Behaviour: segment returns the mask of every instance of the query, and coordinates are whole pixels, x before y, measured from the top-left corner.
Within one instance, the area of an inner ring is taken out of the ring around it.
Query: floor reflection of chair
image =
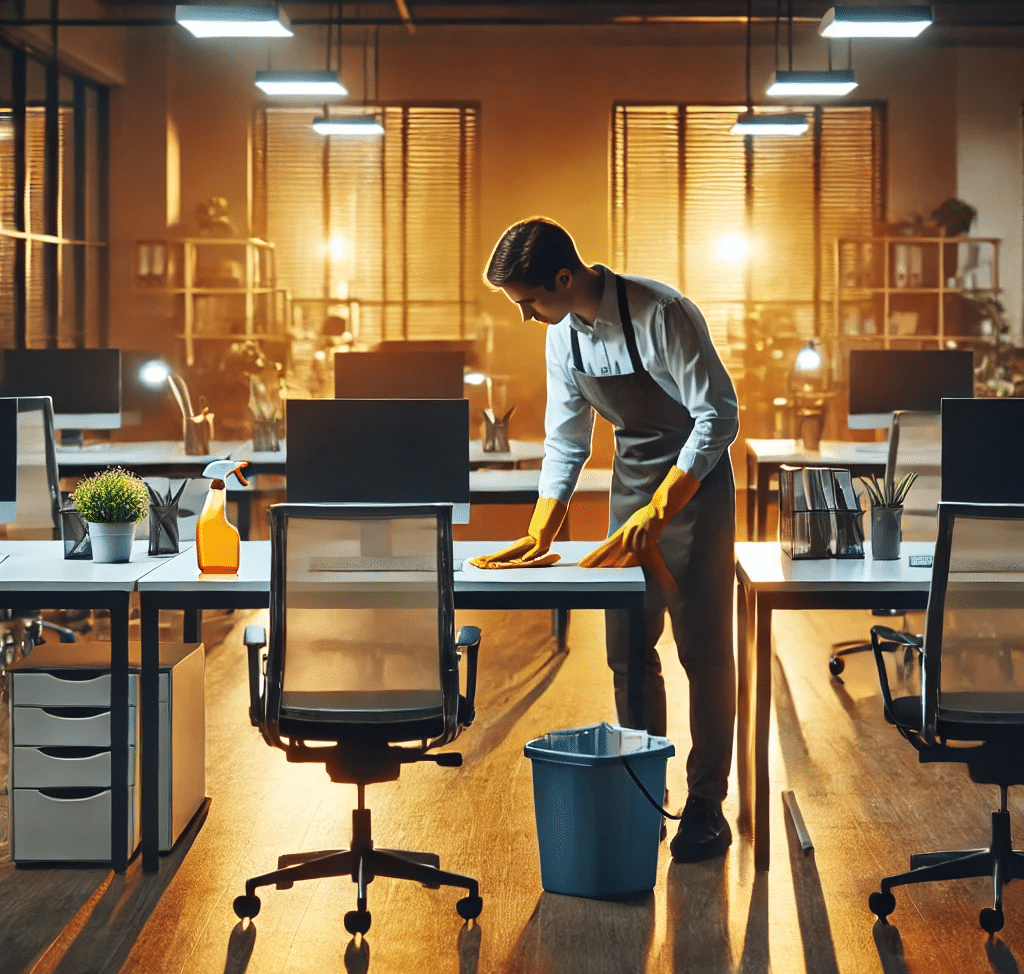
[[[354,934],[368,931],[367,886],[377,876],[414,880],[433,890],[445,885],[468,890],[455,906],[465,920],[477,917],[482,907],[476,879],[441,870],[438,855],[373,847],[370,812],[365,806],[365,785],[398,779],[402,764],[429,760],[451,768],[462,764],[460,753],[427,753],[450,742],[473,720],[479,629],[467,625],[454,635],[451,506],[371,506],[280,504],[270,508],[272,557],[270,639],[259,625],[247,627],[245,641],[249,651],[250,717],[269,744],[285,751],[289,762],[324,763],[332,781],[358,785],[350,849],[282,855],[277,870],[250,879],[233,906],[239,918],[256,917],[261,906],[255,890],[271,884],[285,890],[300,880],[350,875],[357,886],[357,909],[345,914],[345,928]],[[459,662],[467,656],[465,692],[460,692]]]

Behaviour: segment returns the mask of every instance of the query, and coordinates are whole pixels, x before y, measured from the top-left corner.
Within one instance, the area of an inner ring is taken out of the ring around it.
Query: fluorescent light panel
[[[779,114],[756,115],[746,114],[739,115],[731,130],[731,134],[759,136],[766,135],[795,136],[803,134],[808,130],[808,122],[805,116],[801,114]]]
[[[318,134],[327,135],[372,136],[382,135],[384,131],[383,126],[375,116],[368,116],[330,117],[319,116],[313,120],[312,127]]]
[[[860,7],[837,5],[828,10],[819,24],[819,35],[835,38],[864,37],[889,37],[908,38],[917,36],[933,22],[931,5],[915,5],[871,7]]]
[[[256,72],[255,83],[264,93],[273,96],[344,96],[348,94],[347,90],[333,71],[308,70],[310,71],[274,71]]]
[[[288,15],[282,10],[266,6],[227,6],[175,5],[175,20],[197,37],[203,38],[222,37],[280,37],[293,36]]]
[[[853,71],[776,71],[766,92],[770,96],[823,95],[844,96],[858,86]]]

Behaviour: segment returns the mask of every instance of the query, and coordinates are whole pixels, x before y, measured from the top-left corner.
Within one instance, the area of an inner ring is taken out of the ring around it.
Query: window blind
[[[325,138],[311,131],[309,110],[265,109],[256,117],[254,155],[257,232],[276,244],[278,279],[307,314],[323,316],[334,303],[358,305],[358,335],[363,342],[410,339],[459,339],[472,337],[476,327],[478,185],[477,138],[478,110],[473,106],[432,106],[400,105],[382,107],[385,135],[377,139]]]
[[[612,230],[615,261],[626,272],[657,278],[678,288],[703,309],[716,345],[729,365],[741,364],[745,341],[744,321],[750,312],[784,318],[786,328],[806,337],[831,326],[835,239],[839,236],[870,233],[884,213],[884,117],[881,105],[757,108],[754,113],[802,111],[812,123],[807,135],[795,138],[741,138],[729,132],[743,106],[657,105],[615,105],[612,133]]]

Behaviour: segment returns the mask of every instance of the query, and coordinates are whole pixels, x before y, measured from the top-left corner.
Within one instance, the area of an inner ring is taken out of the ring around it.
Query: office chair
[[[233,906],[238,918],[255,917],[261,906],[255,890],[271,883],[284,890],[299,880],[349,875],[357,885],[357,909],[344,914],[345,929],[354,934],[368,931],[367,885],[377,876],[414,880],[433,890],[443,885],[466,888],[468,894],[455,904],[460,917],[474,919],[482,909],[477,880],[440,869],[437,855],[374,847],[369,810],[364,804],[366,784],[396,780],[404,763],[429,760],[451,768],[462,764],[460,753],[427,753],[454,740],[473,719],[480,630],[467,625],[454,634],[451,507],[442,505],[396,506],[303,505],[285,503],[269,507],[272,559],[269,645],[261,625],[247,627],[251,721],[270,745],[284,750],[288,761],[324,763],[332,781],[358,785],[350,849],[282,855],[277,870],[250,879]],[[461,694],[459,667],[463,649],[467,656],[466,690]]]
[[[61,540],[61,499],[59,473],[56,455],[52,399],[47,397],[18,397],[18,471],[16,519],[0,528],[5,538],[13,540]],[[76,632],[34,614],[23,622],[33,645],[42,642],[42,629],[57,632],[61,642],[76,642]]]
[[[1024,608],[1024,505],[939,503],[937,536],[924,638],[876,625],[871,633],[886,717],[918,751],[920,763],[945,762],[965,763],[971,780],[1000,787],[1000,808],[993,812],[990,845],[984,849],[913,854],[908,872],[884,878],[869,899],[869,908],[883,921],[896,908],[892,888],[908,884],[951,879],[992,876],[993,906],[980,911],[981,927],[991,934],[1003,928],[1002,886],[1013,878],[1024,878],[1024,852],[1012,850],[1007,796],[1008,786],[1024,782],[1024,636],[1020,622]],[[893,698],[882,655],[890,643],[919,654],[920,692]]]
[[[895,411],[890,428],[884,483],[887,489],[908,473],[915,472],[917,477],[904,502],[901,524],[901,538],[908,541],[934,541],[937,528],[936,513],[941,491],[941,435],[940,414],[935,412]],[[872,643],[860,639],[833,644],[829,664],[830,673],[838,677],[845,669],[844,656],[872,650]],[[903,632],[907,632],[906,611],[901,609],[880,609],[871,611],[874,616],[903,616]]]

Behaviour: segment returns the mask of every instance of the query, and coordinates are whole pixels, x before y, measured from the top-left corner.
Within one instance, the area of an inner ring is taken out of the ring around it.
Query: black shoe
[[[698,862],[722,855],[732,842],[731,828],[721,812],[721,803],[691,795],[687,800],[677,832],[670,845],[672,856],[676,862]]]

